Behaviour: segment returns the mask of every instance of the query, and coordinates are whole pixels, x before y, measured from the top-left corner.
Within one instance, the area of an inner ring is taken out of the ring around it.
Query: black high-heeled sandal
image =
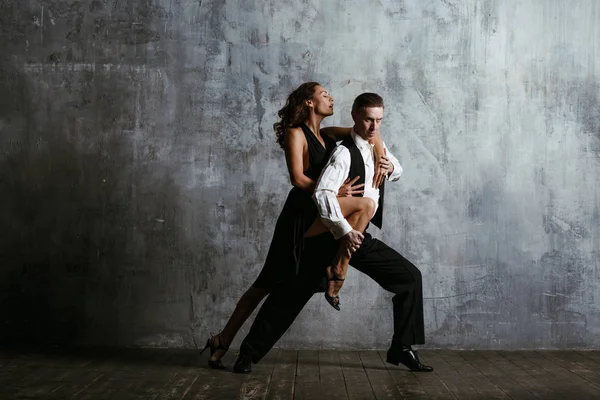
[[[339,305],[340,304],[340,300],[339,295],[334,296],[330,296],[327,291],[329,289],[328,287],[324,294],[324,296],[326,300],[332,307],[338,311],[342,310],[341,309]],[[346,278],[341,278],[337,276],[333,270],[334,269],[330,269],[330,272],[332,276],[331,278],[327,277],[327,282],[334,281],[344,281],[345,279]]]
[[[223,347],[222,342],[221,333],[217,335],[218,342],[218,346],[213,346],[212,340],[214,336],[212,335],[207,341],[205,347],[201,350],[200,355],[208,348],[210,348],[210,356],[212,357],[216,351],[221,350],[227,351],[229,347]],[[226,368],[220,359],[215,361],[211,361],[209,357],[208,364],[210,368],[217,369],[221,369],[221,370]]]

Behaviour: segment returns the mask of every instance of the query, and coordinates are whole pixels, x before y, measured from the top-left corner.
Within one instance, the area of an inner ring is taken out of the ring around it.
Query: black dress
[[[262,270],[252,286],[271,290],[286,280],[294,277],[298,269],[304,242],[304,234],[312,224],[317,216],[318,212],[311,193],[294,186],[289,193],[276,224],[275,229],[267,257]],[[336,145],[335,141],[324,135],[325,148],[308,127],[303,122],[300,126],[307,140],[309,157],[309,168],[303,173],[308,177],[317,181],[328,160],[331,153]]]

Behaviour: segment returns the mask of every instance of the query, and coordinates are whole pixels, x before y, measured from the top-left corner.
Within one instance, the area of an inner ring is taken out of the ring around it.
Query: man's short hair
[[[367,92],[368,93],[363,93],[356,97],[352,106],[352,112],[358,111],[364,108],[375,107],[384,107],[384,103],[382,97],[375,93],[371,93]]]

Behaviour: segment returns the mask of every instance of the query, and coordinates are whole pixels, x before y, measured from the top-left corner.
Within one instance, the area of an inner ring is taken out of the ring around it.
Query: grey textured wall
[[[112,0],[1,0],[0,5],[0,339],[151,346],[192,346],[223,326],[236,301],[260,271],[279,211],[289,188],[282,151],[276,146],[271,126],[289,91],[304,80],[319,80],[336,98],[337,112],[326,124],[350,124],[349,104],[360,91],[378,91],[387,101],[383,134],[406,170],[402,181],[387,190],[387,229],[376,233],[418,265],[423,272],[428,346],[461,348],[600,348],[600,213],[598,203],[600,175],[600,4],[595,0],[334,0],[330,1]],[[391,335],[391,296],[367,278],[352,270],[343,292],[344,311],[336,314],[319,295],[314,297],[279,345],[303,348],[386,347]]]

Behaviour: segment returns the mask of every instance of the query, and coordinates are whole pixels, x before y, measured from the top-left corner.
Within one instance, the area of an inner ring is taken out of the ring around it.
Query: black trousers
[[[278,287],[269,295],[258,312],[249,332],[241,344],[240,352],[251,355],[255,363],[264,357],[287,330],[307,302],[319,288],[325,276],[325,270],[335,255],[338,245],[329,232],[306,240],[297,277]],[[424,330],[422,284],[421,273],[412,263],[380,240],[373,238],[366,232],[361,247],[353,254],[350,264],[373,279],[386,290],[396,294],[393,298],[394,334],[391,347],[424,343]]]

